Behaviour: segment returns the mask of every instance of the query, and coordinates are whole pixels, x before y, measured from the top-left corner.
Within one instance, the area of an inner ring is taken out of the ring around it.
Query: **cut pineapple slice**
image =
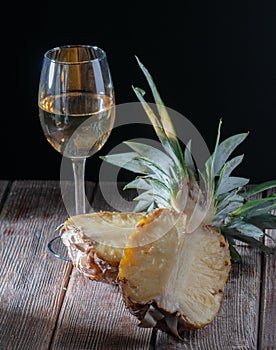
[[[133,231],[136,224],[145,214],[128,212],[123,213],[119,212],[106,212],[97,212],[73,216],[66,221],[61,229],[61,240],[67,248],[69,257],[70,257],[74,266],[87,277],[93,280],[109,283],[117,283],[118,266],[123,254],[124,249],[129,236]]]
[[[199,228],[193,232],[186,234],[186,215],[178,214],[171,209],[162,209],[152,211],[140,221],[135,230],[130,236],[124,256],[119,266],[119,278],[124,300],[130,310],[141,322],[140,327],[153,327],[170,332],[179,337],[182,330],[201,328],[210,323],[219,311],[226,283],[230,269],[230,254],[228,246],[223,236],[207,226]]]

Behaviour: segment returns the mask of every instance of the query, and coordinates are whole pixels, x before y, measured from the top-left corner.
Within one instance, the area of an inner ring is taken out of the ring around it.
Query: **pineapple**
[[[271,213],[276,207],[276,196],[272,195],[261,199],[247,200],[251,197],[276,186],[276,181],[272,180],[253,186],[248,191],[244,187],[249,183],[248,179],[230,175],[242,161],[243,155],[229,159],[234,150],[246,139],[247,133],[234,135],[221,142],[220,137],[221,121],[220,121],[214,151],[206,162],[203,172],[197,169],[193,159],[190,141],[182,151],[169,114],[148,71],[137,58],[138,63],[148,82],[157,107],[157,114],[144,99],[144,91],[139,88],[133,88],[153,126],[164,151],[145,144],[134,142],[126,142],[132,152],[110,155],[101,157],[104,161],[140,174],[135,179],[125,186],[125,190],[133,188],[141,192],[134,200],[138,202],[133,213],[101,213],[86,214],[68,219],[62,229],[62,239],[66,246],[75,266],[87,276],[94,280],[119,284],[126,306],[140,321],[140,327],[151,327],[165,331],[181,338],[181,331],[200,328],[210,324],[219,311],[232,262],[241,259],[235,247],[238,240],[260,249],[266,254],[272,254],[270,248],[263,243],[266,228],[276,228],[276,216]],[[106,218],[113,227],[106,230]]]

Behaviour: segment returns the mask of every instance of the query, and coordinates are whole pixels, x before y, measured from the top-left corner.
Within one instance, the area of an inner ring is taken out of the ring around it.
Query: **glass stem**
[[[86,212],[86,208],[85,204],[86,200],[85,187],[85,165],[86,159],[80,158],[82,159],[72,159],[73,172],[74,176],[75,196],[75,207],[76,215],[80,214],[84,214]]]

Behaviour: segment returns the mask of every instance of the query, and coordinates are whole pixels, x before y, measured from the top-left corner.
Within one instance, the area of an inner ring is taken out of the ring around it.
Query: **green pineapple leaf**
[[[141,92],[141,89],[137,88],[133,88],[134,91],[137,97],[140,101],[154,128],[156,133],[162,145],[166,151],[173,160],[175,163],[183,173],[184,176],[187,176],[187,171],[180,157],[180,159],[179,159],[175,152],[175,148],[176,148],[174,137],[171,137],[171,135],[167,133],[164,127],[155,114],[152,109],[146,101],[144,100],[143,95]]]
[[[264,234],[263,230],[260,229],[254,225],[240,221],[233,223],[232,224],[228,226],[228,228],[235,229],[236,233],[238,232],[247,237],[252,237],[252,238],[260,240],[264,235]]]
[[[142,200],[148,203],[148,206],[154,204],[156,197],[158,197],[161,203],[162,201],[162,206],[166,207],[170,207],[170,202],[171,196],[170,189],[161,181],[153,177],[149,176],[142,177],[138,177],[126,185],[123,189],[131,189],[131,188],[139,190],[139,189],[145,191],[132,200],[137,201]],[[150,193],[150,197],[148,196]]]
[[[160,193],[151,188],[150,190],[145,191],[133,199],[135,201],[143,201],[147,203],[147,206],[153,205],[152,204],[157,197],[158,199],[158,207],[169,207],[169,205],[167,199],[163,197]],[[135,208],[135,211],[137,211],[137,208]]]
[[[228,159],[233,152],[242,141],[247,137],[248,133],[241,133],[230,137],[220,143],[220,138],[222,121],[220,118],[214,152],[211,155],[206,162],[205,167],[205,176],[207,180],[208,187],[211,192],[215,192],[214,188],[215,186],[215,178],[219,177],[218,183],[216,191],[216,195],[231,191],[235,188],[240,188],[247,184],[249,180],[242,178],[229,178],[230,173],[242,162],[243,156],[239,156],[234,158],[227,162]]]
[[[275,194],[268,197],[257,199],[250,200],[246,202],[232,213],[234,223],[235,217],[240,217],[247,218],[257,216],[259,216],[263,214],[269,213],[274,209],[276,209],[276,194]]]
[[[127,152],[125,153],[115,154],[104,156],[100,156],[100,160],[101,159],[109,163],[133,172],[140,174],[146,174],[150,173],[150,171],[148,167],[143,164],[138,160],[137,153],[135,152]]]
[[[225,163],[220,172],[221,175],[222,173],[224,177],[230,176],[230,175],[233,171],[242,161],[244,157],[244,155],[239,155],[241,156],[237,156],[226,162]]]
[[[216,196],[219,195],[230,192],[231,191],[235,189],[240,189],[244,187],[249,181],[249,179],[238,177],[230,176],[232,177],[223,177],[220,182],[218,187],[216,190]]]
[[[265,191],[272,188],[276,187],[276,180],[270,180],[272,181],[268,181],[255,185],[248,189],[243,193],[240,194],[245,198],[248,198],[252,196]]]
[[[233,239],[232,241],[228,238],[229,247],[231,259],[233,262],[237,263],[241,261],[241,257],[239,253],[234,246]]]
[[[190,177],[193,179],[196,177],[197,173],[197,172],[194,161],[192,156],[191,147],[191,140],[189,140],[187,144],[184,152],[184,156],[185,164],[189,173]]]
[[[256,238],[252,236],[250,236],[251,230],[250,230],[248,235],[245,227],[244,226],[245,230],[243,232],[232,229],[228,229],[222,228],[222,233],[226,238],[229,242],[230,239],[233,239],[241,241],[248,244],[249,245],[256,248],[260,248],[266,255],[268,255],[272,254],[272,249],[264,244],[261,240]]]
[[[220,119],[218,128],[216,141],[214,150],[212,154],[207,160],[205,164],[205,173],[202,174],[202,175],[206,182],[208,187],[208,189],[212,194],[214,191],[214,187],[215,171],[214,173],[215,161],[216,157],[220,139],[220,133],[222,123],[222,119]]]
[[[124,190],[128,189],[149,190],[151,187],[148,183],[144,178],[143,176],[137,176],[136,178],[124,186],[123,189]]]
[[[146,158],[150,160],[154,163],[159,165],[160,167],[166,171],[167,171],[171,168],[174,168],[175,166],[171,158],[166,154],[160,150],[152,146],[145,144],[135,142],[125,141],[127,142],[123,142],[140,156],[144,158]]]
[[[270,214],[272,213],[267,213],[263,214],[252,216],[246,219],[246,221],[258,227],[263,230],[268,229],[276,229],[276,215]]]
[[[174,127],[167,109],[162,100],[157,89],[152,77],[148,70],[145,67],[138,58],[139,57],[135,56],[139,66],[144,74],[150,87],[152,93],[155,101],[160,118],[160,121],[165,132],[168,137],[171,141],[174,151],[174,153],[181,164],[182,167],[185,168],[185,165],[183,155]]]
[[[212,175],[216,176],[220,174],[219,173],[229,157],[239,144],[243,142],[248,135],[248,133],[240,133],[242,134],[237,134],[230,137],[225,140],[219,144],[215,155],[214,164],[214,174]]]

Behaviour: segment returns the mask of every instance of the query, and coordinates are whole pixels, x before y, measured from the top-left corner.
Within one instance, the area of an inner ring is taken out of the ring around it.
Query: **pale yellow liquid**
[[[88,93],[72,92],[65,95],[59,95],[47,97],[39,103],[39,115],[44,134],[51,145],[59,152],[65,156],[71,158],[86,158],[92,155],[102,148],[110,134],[114,123],[115,113],[115,107],[110,97],[103,95]]]

